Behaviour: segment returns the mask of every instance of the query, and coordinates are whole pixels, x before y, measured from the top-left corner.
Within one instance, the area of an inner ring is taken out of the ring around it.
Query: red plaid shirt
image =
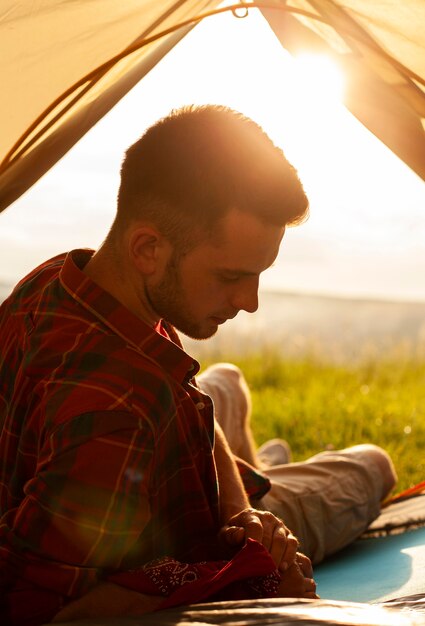
[[[216,537],[219,526],[218,491],[213,453],[214,426],[211,400],[197,389],[192,380],[200,366],[180,348],[176,332],[167,325],[166,330],[172,341],[150,328],[81,272],[92,252],[75,251],[46,262],[24,279],[0,308],[0,576],[0,590],[11,593],[18,589],[33,588],[58,594],[65,600],[82,595],[107,572],[132,568],[164,555],[191,562],[218,558]],[[261,486],[261,477],[246,470],[242,474],[256,488]]]

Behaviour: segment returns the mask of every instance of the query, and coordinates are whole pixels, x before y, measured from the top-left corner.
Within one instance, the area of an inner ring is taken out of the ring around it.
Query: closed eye
[[[241,275],[239,274],[220,274],[219,277],[222,282],[228,282],[226,283],[237,282],[239,279],[240,281]]]

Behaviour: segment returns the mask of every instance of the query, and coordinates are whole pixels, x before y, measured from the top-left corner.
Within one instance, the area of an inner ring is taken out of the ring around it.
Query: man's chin
[[[214,322],[195,327],[193,326],[189,328],[187,327],[183,327],[179,328],[177,325],[176,327],[179,331],[188,337],[194,340],[205,340],[210,338],[214,336],[217,332],[218,328],[218,324]]]

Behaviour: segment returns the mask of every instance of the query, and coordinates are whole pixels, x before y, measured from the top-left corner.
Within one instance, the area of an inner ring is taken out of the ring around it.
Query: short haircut
[[[297,224],[304,220],[308,213],[308,200],[296,171],[286,158],[282,150],[276,146],[260,126],[240,113],[223,106],[206,105],[202,106],[189,106],[173,111],[146,130],[142,137],[127,150],[122,166],[117,215],[111,233],[121,233],[135,220],[143,219],[151,222],[177,247],[191,246],[193,238],[200,234],[211,234],[219,221],[232,207],[253,214],[261,220],[281,226]]]

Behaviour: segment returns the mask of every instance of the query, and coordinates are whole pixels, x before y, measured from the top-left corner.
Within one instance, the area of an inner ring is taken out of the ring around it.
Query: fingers
[[[311,561],[307,556],[299,552],[296,555],[296,560],[303,574],[306,578],[313,578],[313,569]]]
[[[261,514],[261,519],[263,535],[262,538],[262,544],[270,553],[278,569],[284,571],[294,562],[299,544],[297,539],[288,528],[284,525],[282,521],[270,512],[257,512]]]
[[[228,524],[224,526],[220,533],[227,540],[234,545],[249,538],[254,539],[263,544],[263,525],[256,511],[252,509],[247,509],[234,516],[229,520]]]
[[[226,526],[221,529],[219,535],[220,539],[224,541],[227,545],[234,546],[242,545],[245,541],[245,532],[244,528],[235,526]]]
[[[266,511],[259,511],[252,509],[246,509],[231,518],[226,526],[225,525],[220,533],[220,537],[229,545],[236,546],[241,544],[249,538],[256,540],[264,546],[270,553],[276,565],[277,569],[284,571],[293,563],[296,557],[298,546],[298,542],[296,538],[288,528],[284,525],[282,521],[270,512]]]
[[[291,531],[284,526],[280,526],[274,531],[273,541],[269,550],[272,557],[279,571],[286,571],[288,568],[294,561],[296,557],[298,546],[298,541]]]
[[[320,596],[318,595],[314,592],[306,592],[304,596],[302,597],[309,599],[320,599]]]
[[[316,590],[317,588],[316,583],[314,579],[309,577],[305,577],[307,578],[304,578],[304,597],[309,598],[317,599],[320,597],[316,594]]]
[[[319,597],[316,593],[316,583],[314,579],[310,577],[305,577],[296,561],[290,566],[286,572],[281,574],[281,580],[278,591],[280,597],[298,597],[316,599]]]
[[[316,583],[314,579],[312,578],[305,578],[304,581],[304,588],[306,592],[316,592]]]
[[[267,550],[271,551],[274,544],[281,543],[286,541],[286,529],[281,521],[270,512],[264,511],[266,512],[261,512],[261,517],[258,515],[260,523],[262,527],[262,543]]]
[[[241,524],[245,530],[245,537],[246,539],[250,538],[255,540],[262,544],[268,551],[270,546],[271,541],[272,529],[271,529],[264,525],[264,517],[260,517],[259,512],[250,509],[241,519]]]

